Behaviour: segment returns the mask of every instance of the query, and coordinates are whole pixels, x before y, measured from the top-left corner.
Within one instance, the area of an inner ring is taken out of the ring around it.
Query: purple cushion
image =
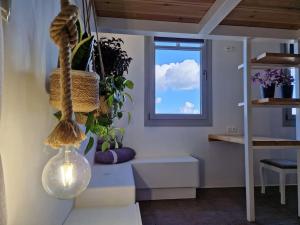
[[[97,151],[95,154],[95,163],[106,164],[113,164],[126,162],[133,159],[135,157],[136,153],[133,149],[126,147],[121,147],[123,148],[114,149],[110,149],[104,152],[100,151]]]

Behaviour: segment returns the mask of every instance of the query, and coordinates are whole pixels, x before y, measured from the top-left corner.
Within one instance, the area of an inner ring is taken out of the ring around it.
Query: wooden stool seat
[[[265,195],[265,177],[264,170],[266,169],[279,173],[281,200],[281,204],[285,204],[286,203],[285,192],[286,179],[286,175],[290,173],[297,173],[297,163],[295,160],[279,159],[264,159],[260,160],[260,169],[261,189],[261,193]]]
[[[270,165],[283,169],[297,169],[297,164],[296,160],[279,159],[264,159],[259,162]]]

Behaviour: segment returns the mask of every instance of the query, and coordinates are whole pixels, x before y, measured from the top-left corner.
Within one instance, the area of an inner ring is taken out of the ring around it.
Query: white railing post
[[[297,149],[297,178],[298,202],[298,217],[300,217],[300,149]],[[296,98],[300,98],[300,86],[299,67],[296,67],[295,70],[295,84]],[[296,108],[296,139],[299,140],[300,140],[300,108]],[[295,40],[294,45],[294,53],[299,54],[300,50],[299,40]]]
[[[245,175],[246,183],[245,181],[246,189],[246,197],[247,217],[247,221],[251,222],[255,221],[255,212],[254,189],[254,170],[253,157],[254,151],[253,153],[252,138],[252,116],[251,93],[251,70],[250,66],[251,54],[251,40],[248,38],[244,38],[243,43],[243,62],[244,66],[243,71],[243,76],[244,98],[244,138],[245,146],[244,144],[245,152]]]

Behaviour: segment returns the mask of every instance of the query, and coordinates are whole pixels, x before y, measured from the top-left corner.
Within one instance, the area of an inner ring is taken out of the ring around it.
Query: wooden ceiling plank
[[[237,7],[236,9],[231,12],[225,20],[227,19],[236,20],[242,20],[246,19],[250,21],[263,21],[267,20],[271,22],[276,22],[274,21],[289,23],[296,23],[296,24],[300,23],[300,10],[296,10],[280,9],[282,10],[274,9],[269,9],[252,7],[248,8],[244,7]]]
[[[276,9],[300,9],[300,1],[298,0],[263,0],[265,1],[259,0],[243,0],[239,5],[239,7],[243,6],[248,7],[269,8]]]
[[[196,31],[201,29],[196,26],[204,26],[212,28],[217,26],[218,22],[216,17],[212,20],[202,20],[203,24],[198,24],[201,19],[205,16],[209,18],[207,12],[211,6],[226,0],[143,0],[95,0],[97,9],[98,16],[102,16],[129,19],[135,19],[155,21],[163,21],[189,23],[194,23]],[[256,27],[294,30],[300,34],[300,0],[241,0],[237,7],[228,15],[224,14],[222,15],[227,17],[221,22],[222,26],[226,25],[242,27],[251,27],[252,31]],[[293,33],[289,31],[282,31],[289,33],[285,36],[289,36]],[[217,30],[223,33],[224,28]],[[227,0],[231,5],[233,0]],[[206,21],[210,21],[209,25]],[[261,33],[260,28],[258,33]]]
[[[216,0],[200,0],[202,1],[196,0],[155,0],[95,0],[95,4],[98,5],[103,5],[105,2],[105,4],[116,3],[123,4],[123,5],[128,3],[133,2],[137,4],[150,2],[151,3],[156,3],[173,4],[182,5],[197,6],[201,6],[209,8],[215,1]]]
[[[197,16],[199,20],[206,13],[207,9],[208,8],[198,7],[193,7],[176,5],[174,4],[166,5],[155,3],[149,3],[133,4],[131,3],[126,5],[117,4],[113,3],[106,6],[106,5],[99,10],[97,10],[101,16],[101,11],[106,11],[115,12],[116,16],[119,13],[131,13],[144,14],[142,13],[152,14],[154,18],[157,15],[172,15],[184,17],[195,16]]]
[[[300,29],[300,0],[284,0],[286,1],[276,0],[261,1],[259,0],[244,0],[220,23],[223,25],[239,26],[260,27],[268,28],[291,29],[296,30]]]
[[[133,13],[119,12],[116,14],[114,10],[114,12],[108,11],[102,11],[97,13],[99,15],[101,15],[101,17],[107,17],[122,18],[133,19],[138,18],[141,20],[161,21],[175,22],[190,23],[195,23],[199,22],[198,17],[184,17],[168,15],[156,15],[154,19],[152,14],[140,13]]]
[[[299,25],[282,23],[259,21],[244,21],[240,20],[238,21],[234,20],[230,20],[226,19],[226,21],[223,21],[220,25],[228,26],[243,27],[253,27],[270,29],[274,29],[293,30],[297,30],[300,28]]]
[[[178,0],[116,0],[96,0],[96,7],[98,16],[102,16],[104,14],[109,17],[133,19],[146,19],[152,20],[175,21],[173,22],[181,21],[185,22],[198,23],[208,10],[215,0],[184,0],[186,1]],[[147,16],[143,16],[143,14],[148,14]],[[149,16],[151,13],[152,17]]]
[[[201,20],[199,24],[198,23],[199,29],[199,33],[202,34],[210,34],[229,13],[239,4],[241,0],[216,0],[215,2]]]
[[[212,4],[214,0],[206,0],[202,1],[190,0],[186,1],[172,0],[156,0],[152,1],[146,0],[122,0],[124,1],[116,0],[97,0],[96,3],[96,10],[98,16],[102,16],[119,18],[136,19],[145,19],[161,21],[185,22],[192,23],[198,23],[202,17],[207,11]]]

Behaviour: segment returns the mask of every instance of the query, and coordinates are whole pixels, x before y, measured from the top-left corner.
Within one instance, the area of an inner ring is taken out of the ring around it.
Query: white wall
[[[56,152],[45,147],[43,142],[56,123],[52,115],[53,111],[48,103],[48,96],[45,90],[46,76],[57,65],[57,49],[49,37],[48,29],[51,21],[59,10],[59,1],[12,0],[12,9],[11,19],[5,28],[5,63],[4,92],[2,98],[2,117],[0,123],[0,151],[3,161],[7,199],[8,219],[8,225],[61,225],[72,207],[72,201],[63,201],[52,198],[45,193],[41,184],[42,169],[49,158]]]
[[[213,93],[213,127],[144,127],[144,84],[144,61],[144,36],[138,36],[105,34],[105,36],[117,36],[122,38],[125,43],[124,47],[133,60],[130,66],[128,78],[133,80],[135,84],[135,89],[131,92],[134,98],[134,106],[129,105],[127,109],[132,110],[132,123],[128,126],[121,124],[127,127],[125,139],[125,145],[132,147],[137,151],[137,157],[157,157],[178,156],[188,154],[192,154],[199,158],[201,163],[201,186],[209,187],[244,186],[244,160],[243,147],[239,145],[223,143],[210,143],[206,140],[209,133],[225,133],[227,126],[237,126],[242,132],[243,128],[243,109],[237,107],[237,103],[242,101],[243,97],[242,80],[242,72],[237,70],[237,66],[242,62],[242,45],[240,42],[226,41],[213,41],[212,47],[213,61],[212,59]],[[260,135],[286,137],[294,137],[295,132],[294,128],[283,128],[281,110],[277,109],[270,111],[270,109],[255,109],[254,113],[255,127],[254,125],[255,134]],[[259,159],[263,157],[295,157],[294,151],[287,151],[277,152],[266,150],[255,153],[256,165]],[[256,43],[253,55],[257,55],[267,49],[279,52],[279,44],[271,42]],[[224,48],[229,46],[234,48],[232,52],[226,52]],[[254,86],[254,95],[258,95],[258,88]],[[258,171],[256,166],[256,183],[258,183]]]

